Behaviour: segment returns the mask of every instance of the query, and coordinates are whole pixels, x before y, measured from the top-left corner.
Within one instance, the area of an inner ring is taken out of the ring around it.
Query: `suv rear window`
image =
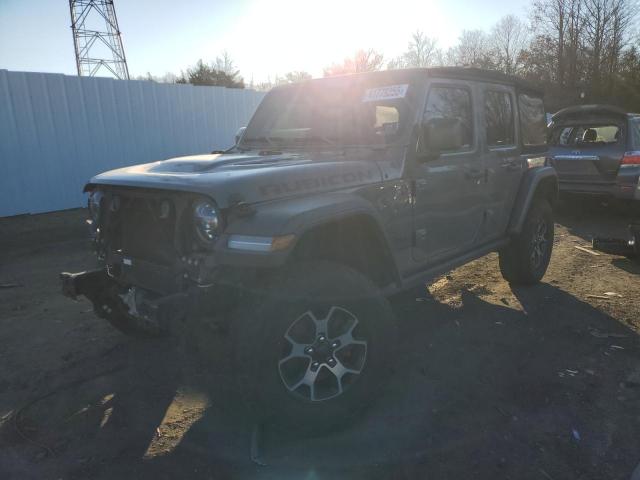
[[[552,134],[552,144],[559,146],[568,146],[609,145],[616,144],[620,138],[620,128],[616,125],[574,125],[555,128]]]
[[[521,93],[518,97],[518,101],[520,114],[521,132],[522,142],[525,147],[543,146],[546,145],[546,119],[543,100],[539,97],[537,97],[527,94]]]

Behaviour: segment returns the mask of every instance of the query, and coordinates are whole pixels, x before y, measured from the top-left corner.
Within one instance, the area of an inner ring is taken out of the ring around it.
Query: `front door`
[[[483,221],[484,202],[483,197],[483,185],[486,174],[478,148],[478,135],[475,127],[472,86],[463,81],[453,83],[448,81],[446,85],[433,84],[430,88],[423,120],[424,125],[432,119],[445,119],[459,122],[463,133],[462,146],[454,151],[445,151],[436,159],[420,162],[415,165],[413,177],[414,185],[413,224],[415,240],[414,259],[420,263],[434,264],[472,249],[476,243]]]

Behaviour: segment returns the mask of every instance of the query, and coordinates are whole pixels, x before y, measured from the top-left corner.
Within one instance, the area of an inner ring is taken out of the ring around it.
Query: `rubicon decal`
[[[260,187],[261,194],[268,197],[274,197],[297,192],[324,189],[360,183],[375,179],[375,173],[371,170],[360,171],[340,173],[322,177],[310,177],[265,185]]]

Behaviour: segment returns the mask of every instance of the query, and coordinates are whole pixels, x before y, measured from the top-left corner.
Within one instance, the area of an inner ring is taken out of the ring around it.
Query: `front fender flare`
[[[285,199],[254,205],[254,212],[249,216],[237,218],[230,222],[217,249],[216,259],[223,264],[266,266],[278,266],[286,262],[289,253],[294,249],[297,242],[304,234],[315,227],[352,216],[361,215],[369,217],[376,225],[389,256],[396,265],[390,248],[390,244],[377,211],[366,199],[348,192],[330,192],[332,193]],[[226,242],[231,235],[273,237],[294,234],[296,239],[287,250],[279,252],[252,252],[229,249]]]

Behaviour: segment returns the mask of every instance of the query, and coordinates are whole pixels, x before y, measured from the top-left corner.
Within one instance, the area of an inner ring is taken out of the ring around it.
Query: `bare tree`
[[[535,82],[550,85],[556,81],[557,72],[556,39],[549,35],[537,35],[532,40],[527,48],[520,53],[519,62],[521,66],[519,72],[519,74],[526,78]]]
[[[528,39],[528,34],[526,25],[517,17],[513,15],[508,15],[500,19],[497,24],[493,27],[491,41],[495,49],[498,64],[497,67],[507,74],[513,74],[517,73],[518,65],[518,61],[521,51],[526,47]]]
[[[252,83],[249,87],[261,91],[267,91],[276,86],[290,84],[308,80],[312,78],[311,74],[305,71],[290,71],[292,72],[287,72],[284,76],[276,75],[273,81],[269,77],[267,80],[254,85]]]
[[[554,81],[561,87],[565,85],[575,88],[582,77],[581,66],[584,56],[582,47],[584,32],[584,0],[536,0],[532,3],[531,26],[536,36],[545,36],[552,42],[547,44],[555,53],[555,61],[549,67],[553,69]]]
[[[406,51],[399,57],[389,62],[387,68],[391,69],[402,68],[414,68],[429,67],[437,64],[441,53],[437,46],[437,39],[426,36],[423,31],[417,30],[412,35]]]
[[[373,49],[369,49],[367,50],[359,50],[351,57],[346,58],[341,64],[334,64],[324,69],[324,77],[346,74],[380,70],[383,64],[384,58],[382,54]]]
[[[481,30],[463,30],[455,47],[450,48],[447,52],[443,63],[449,65],[477,67],[480,68],[493,68],[495,63],[489,39],[486,33]]]
[[[292,71],[285,74],[284,78],[284,82],[289,83],[293,83],[311,79],[312,75],[305,71]]]
[[[236,77],[240,75],[239,70],[235,67],[235,63],[229,53],[225,50],[217,57],[212,64],[212,67],[219,72],[221,72],[231,77]]]
[[[630,42],[628,33],[637,12],[637,4],[631,4],[626,0],[616,0],[612,6],[613,11],[610,31],[605,44],[605,52],[606,72],[609,79],[609,86],[613,89],[615,76],[618,71],[623,50]]]
[[[568,86],[575,87],[579,81],[579,65],[582,59],[581,50],[581,45],[584,27],[583,10],[582,5],[584,0],[570,0],[567,15],[567,44],[564,49],[568,71],[567,82]]]
[[[629,27],[636,13],[636,4],[625,0],[584,0],[584,38],[585,46],[589,55],[589,76],[591,87],[598,92],[606,83],[611,89],[613,85],[611,80],[617,69],[621,53],[628,40]],[[603,73],[607,76],[607,81],[603,81]]]
[[[534,0],[532,7],[532,27],[538,33],[544,35],[549,40],[553,42],[552,46],[556,52],[556,58],[555,65],[552,66],[555,72],[555,78],[559,85],[563,85],[564,83],[566,65],[565,52],[566,37],[569,24],[568,20],[570,4],[576,2],[573,0]]]

